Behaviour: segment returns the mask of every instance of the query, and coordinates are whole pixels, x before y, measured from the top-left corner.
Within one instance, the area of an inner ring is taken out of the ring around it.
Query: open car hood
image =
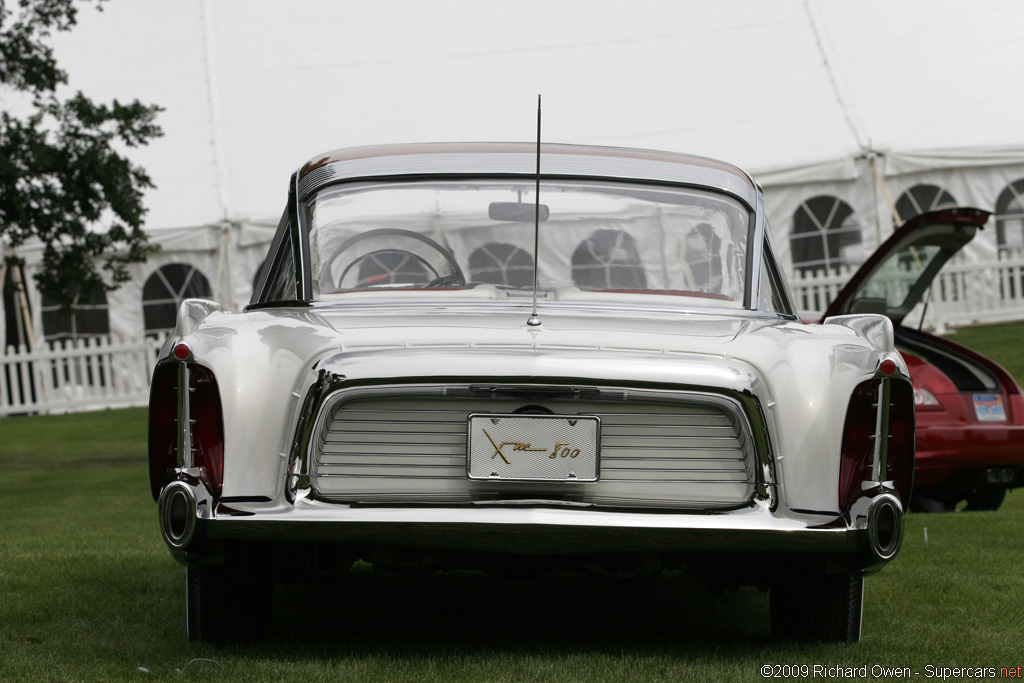
[[[921,214],[904,223],[879,247],[854,275],[829,306],[822,319],[836,315],[870,313],[887,315],[897,326],[914,306],[922,300],[942,266],[973,238],[976,233],[988,220],[990,212],[970,207],[955,207]]]

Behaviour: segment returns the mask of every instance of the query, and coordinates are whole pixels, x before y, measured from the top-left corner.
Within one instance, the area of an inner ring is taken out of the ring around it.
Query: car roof
[[[300,178],[312,171],[327,164],[364,158],[419,154],[468,154],[515,153],[536,154],[535,143],[511,142],[448,142],[444,143],[416,143],[358,146],[334,150],[310,159],[300,170]],[[541,153],[573,154],[593,156],[657,160],[713,168],[732,173],[753,185],[749,175],[737,167],[727,163],[701,156],[672,152],[620,147],[550,143],[541,143]]]
[[[533,175],[536,171],[537,146],[533,143],[499,142],[448,142],[363,146],[336,150],[315,156],[298,170],[300,195],[327,182],[372,177],[421,175],[470,174]],[[758,188],[750,176],[736,166],[706,157],[671,152],[615,147],[541,143],[541,171],[543,176],[564,176],[606,178],[703,186],[728,192],[754,207]]]

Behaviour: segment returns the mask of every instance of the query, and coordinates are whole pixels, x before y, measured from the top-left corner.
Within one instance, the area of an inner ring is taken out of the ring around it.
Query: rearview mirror
[[[494,220],[518,222],[533,222],[536,214],[541,222],[546,221],[549,216],[549,206],[542,204],[537,207],[533,204],[517,202],[492,202],[489,206],[489,217]]]

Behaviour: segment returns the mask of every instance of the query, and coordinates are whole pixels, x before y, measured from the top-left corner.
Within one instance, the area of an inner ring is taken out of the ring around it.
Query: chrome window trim
[[[653,318],[672,317],[692,321],[695,316],[777,320],[798,320],[798,315],[757,309],[703,307],[699,308],[683,308],[676,306],[643,306],[633,303],[616,304],[609,302],[548,302],[541,300],[541,304],[548,313],[560,312],[602,315],[613,313],[634,318],[647,313]],[[426,299],[420,301],[389,302],[375,301],[314,301],[309,304],[311,309],[326,308],[351,309],[354,314],[370,314],[377,312],[387,315],[393,315],[404,308],[411,308],[419,312],[464,312],[468,313],[484,311],[493,312],[529,311],[530,301],[503,301],[493,300],[452,302]],[[671,295],[665,295],[666,300],[671,300]]]
[[[761,270],[763,255],[762,251],[767,220],[762,194],[757,192],[756,203],[752,216],[752,224],[748,234],[748,242],[746,252],[746,274],[744,308],[748,310],[757,310],[760,302],[760,290],[762,274]]]
[[[359,179],[395,176],[444,176],[448,175],[497,176],[519,175],[533,177],[536,173],[536,156],[530,153],[496,152],[492,153],[437,153],[394,155],[338,161],[313,170],[297,181],[295,187],[299,201],[305,201],[310,194],[328,184]],[[744,202],[748,208],[755,209],[760,193],[750,180],[728,171],[678,162],[593,155],[547,153],[542,156],[541,177],[565,177],[662,183],[703,187],[728,194]]]

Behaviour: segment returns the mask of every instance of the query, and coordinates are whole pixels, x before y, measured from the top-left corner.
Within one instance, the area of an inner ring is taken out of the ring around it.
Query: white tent
[[[995,210],[1000,195],[1024,176],[1024,37],[1024,4],[1007,0],[846,0],[725,0],[718,2],[531,0],[499,4],[465,0],[379,0],[375,2],[316,0],[112,0],[99,12],[83,5],[75,30],[55,37],[58,56],[70,75],[71,85],[99,101],[137,99],[166,107],[160,118],[166,136],[131,155],[150,172],[158,188],[147,195],[148,228],[165,252],[137,270],[139,282],[110,296],[112,333],[140,334],[142,286],[160,266],[187,260],[205,272],[215,296],[236,310],[247,301],[253,275],[284,203],[290,172],[320,151],[353,145],[413,141],[534,139],[536,94],[543,94],[545,141],[656,148],[715,156],[748,169],[766,187],[769,214],[787,266],[794,262],[790,238],[800,207],[816,196],[839,199],[847,213],[841,225],[817,226],[858,232],[861,242],[828,257],[857,261],[892,230],[892,211],[904,193],[918,185],[939,187],[958,202]],[[990,229],[976,248],[994,253],[997,239]],[[41,333],[40,303],[32,293],[35,324]]]

